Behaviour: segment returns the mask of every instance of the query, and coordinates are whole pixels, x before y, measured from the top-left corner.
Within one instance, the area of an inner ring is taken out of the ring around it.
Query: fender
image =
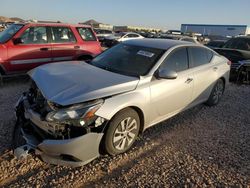
[[[121,110],[128,107],[134,107],[138,108],[142,111],[144,118],[144,122],[143,129],[145,129],[147,125],[150,120],[150,115],[148,115],[150,112],[150,91],[149,87],[145,87],[143,88],[134,90],[134,91],[112,96],[109,98],[105,99],[104,103],[101,107],[95,114],[108,120],[111,120],[114,115]]]

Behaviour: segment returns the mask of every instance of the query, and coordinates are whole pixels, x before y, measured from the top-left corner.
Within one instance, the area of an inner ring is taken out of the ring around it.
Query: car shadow
[[[1,82],[0,83],[0,89],[4,87],[9,86],[14,84],[18,84],[27,83],[31,80],[30,79],[28,75],[17,75],[15,76],[3,77]]]

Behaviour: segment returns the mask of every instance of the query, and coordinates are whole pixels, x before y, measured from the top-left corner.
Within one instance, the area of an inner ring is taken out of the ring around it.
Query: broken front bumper
[[[73,167],[85,165],[100,155],[99,150],[100,143],[103,136],[103,133],[90,132],[85,134],[84,135],[69,139],[59,139],[61,140],[53,139],[49,139],[39,140],[32,131],[27,131],[22,128],[22,124],[20,123],[20,131],[21,136],[26,140],[26,144],[15,149],[14,153],[17,158],[23,157],[27,155],[29,151],[35,151],[35,154],[39,156],[43,161],[52,164],[73,166]],[[27,120],[41,128],[41,126],[45,126],[47,122],[41,120],[41,117],[30,109],[24,109],[24,115]],[[19,100],[18,106],[24,100]]]

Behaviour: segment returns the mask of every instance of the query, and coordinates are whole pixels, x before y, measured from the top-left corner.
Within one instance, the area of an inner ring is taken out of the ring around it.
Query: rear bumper
[[[25,109],[25,119],[27,119],[24,128],[24,124],[20,122],[17,126],[21,129],[19,137],[20,136],[24,138],[26,142],[26,144],[22,146],[15,149],[14,153],[17,158],[20,158],[20,156],[25,156],[24,153],[26,154],[30,151],[32,151],[45,162],[52,164],[59,165],[64,165],[74,167],[85,165],[99,156],[100,156],[99,149],[100,143],[103,136],[103,133],[90,132],[85,134],[84,135],[69,139],[40,139],[31,127],[31,124],[35,124],[39,129],[41,126],[45,126],[46,122],[41,120],[38,115],[30,110]],[[20,103],[23,103],[23,99],[20,99],[17,105],[20,105]]]

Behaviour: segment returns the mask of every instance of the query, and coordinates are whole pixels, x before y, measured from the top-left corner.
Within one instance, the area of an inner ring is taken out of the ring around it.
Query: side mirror
[[[172,70],[164,69],[160,69],[162,70],[158,70],[156,76],[158,77],[156,78],[169,79],[176,79],[177,77],[177,72]]]
[[[24,42],[22,38],[17,38],[13,39],[13,41],[14,45],[21,44],[25,43]]]

